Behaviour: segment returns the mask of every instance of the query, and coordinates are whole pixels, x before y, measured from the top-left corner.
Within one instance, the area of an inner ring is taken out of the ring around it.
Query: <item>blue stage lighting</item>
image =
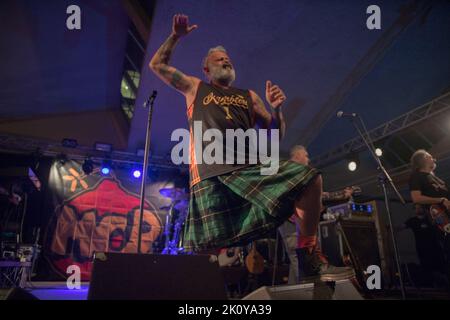
[[[101,170],[101,174],[104,175],[109,175],[111,171],[112,164],[110,160],[104,160],[103,162],[102,160]]]
[[[134,178],[140,178],[141,176],[141,171],[139,170],[134,170],[133,173]]]

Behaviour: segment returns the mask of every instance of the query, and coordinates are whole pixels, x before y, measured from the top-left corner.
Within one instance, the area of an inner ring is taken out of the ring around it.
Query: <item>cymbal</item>
[[[188,200],[189,196],[190,195],[183,190],[185,189],[179,188],[164,188],[159,190],[160,194],[173,200]]]

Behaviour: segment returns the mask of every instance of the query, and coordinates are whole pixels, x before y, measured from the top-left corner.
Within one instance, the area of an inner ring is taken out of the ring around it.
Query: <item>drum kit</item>
[[[164,188],[159,190],[159,194],[172,200],[170,206],[161,207],[162,210],[167,210],[164,232],[165,244],[164,248],[161,253],[171,255],[186,254],[186,253],[182,245],[182,235],[181,235],[185,221],[187,217],[189,200],[189,194],[182,188]]]

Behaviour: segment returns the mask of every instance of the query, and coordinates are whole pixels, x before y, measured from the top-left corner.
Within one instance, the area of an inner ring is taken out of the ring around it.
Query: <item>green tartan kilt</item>
[[[230,173],[202,180],[191,188],[190,194],[189,213],[186,220],[183,241],[183,246],[186,251],[198,251],[245,245],[251,241],[263,238],[270,232],[287,220],[294,213],[294,200],[298,199],[304,189],[319,173],[316,169],[287,160],[280,160],[278,173],[271,175],[261,175],[261,165],[255,165],[236,170]]]

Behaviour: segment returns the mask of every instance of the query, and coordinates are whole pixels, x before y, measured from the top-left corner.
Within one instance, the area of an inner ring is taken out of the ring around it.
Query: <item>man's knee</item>
[[[319,174],[312,179],[304,190],[299,196],[296,200],[296,201],[295,205],[297,209],[301,209],[305,206],[301,204],[304,202],[308,202],[312,199],[319,199],[322,195],[322,176]],[[299,213],[298,211],[296,215],[300,217]]]
[[[316,193],[322,193],[322,186],[323,184],[322,177],[320,174],[313,178],[313,179],[308,185],[307,189],[309,189],[309,191]]]

